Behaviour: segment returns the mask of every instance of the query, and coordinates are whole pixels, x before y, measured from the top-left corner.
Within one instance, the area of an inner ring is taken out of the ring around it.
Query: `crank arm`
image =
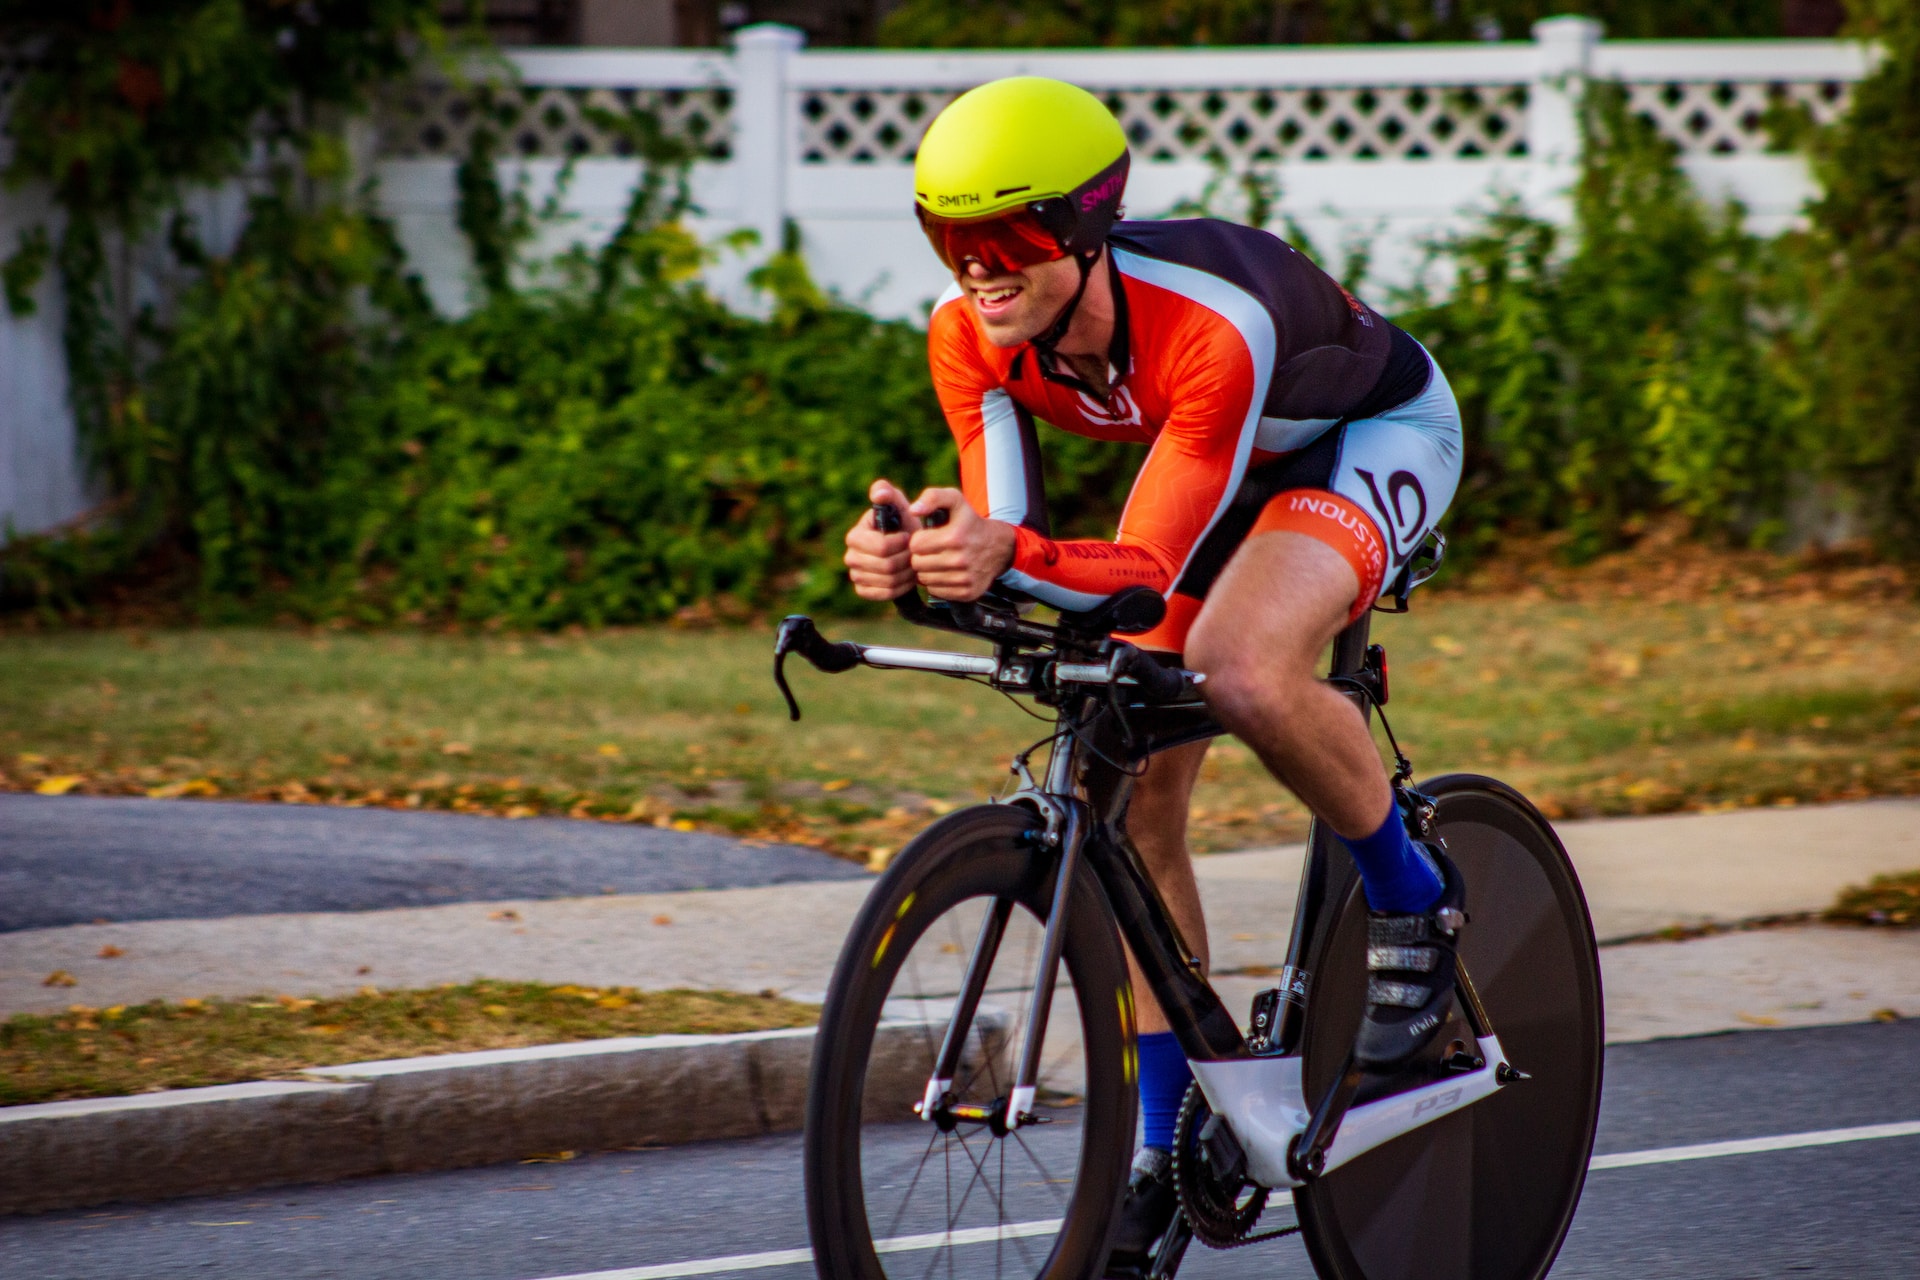
[[[1305,1129],[1288,1145],[1287,1162],[1289,1173],[1300,1182],[1310,1181],[1324,1170],[1327,1152],[1337,1136],[1340,1125],[1351,1107],[1365,1073],[1350,1050],[1338,1077],[1316,1105]]]

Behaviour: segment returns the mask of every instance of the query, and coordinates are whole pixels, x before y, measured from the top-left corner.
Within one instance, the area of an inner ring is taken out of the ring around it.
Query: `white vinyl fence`
[[[1821,122],[1844,111],[1851,85],[1871,69],[1870,50],[1844,41],[1607,42],[1589,19],[1559,17],[1538,24],[1533,41],[1465,45],[1105,51],[807,51],[795,30],[767,24],[739,30],[729,51],[529,50],[507,54],[513,72],[490,90],[515,118],[502,132],[501,179],[539,201],[571,162],[564,218],[546,225],[543,249],[600,240],[617,224],[640,168],[610,117],[643,110],[697,146],[695,229],[706,238],[749,227],[771,246],[791,223],[819,282],[880,314],[918,319],[945,282],[912,217],[911,160],[926,123],[959,92],[995,77],[1025,73],[1058,76],[1104,96],[1134,144],[1129,215],[1151,217],[1202,202],[1226,216],[1245,212],[1239,184],[1220,177],[1258,171],[1278,185],[1281,212],[1301,225],[1324,254],[1362,243],[1371,249],[1370,293],[1412,281],[1426,240],[1512,194],[1546,217],[1566,216],[1565,191],[1578,163],[1577,99],[1589,78],[1624,82],[1632,103],[1680,147],[1687,171],[1711,198],[1738,197],[1756,230],[1773,231],[1794,220],[1812,189],[1803,159],[1773,150],[1763,118],[1776,101],[1804,103]],[[379,197],[440,308],[455,314],[469,306],[471,281],[465,245],[455,227],[454,173],[477,121],[475,79],[421,79],[387,101],[370,130]],[[58,300],[49,297],[36,318],[0,320],[0,528],[39,529],[71,516],[83,503],[58,357]],[[752,305],[739,281],[753,253],[722,253],[709,275],[728,297]],[[10,250],[14,227],[32,212],[33,192],[0,193],[0,232]]]
[[[1624,81],[1633,104],[1682,149],[1688,170],[1709,195],[1739,197],[1762,231],[1787,224],[1811,192],[1804,161],[1772,150],[1763,117],[1776,100],[1804,103],[1823,122],[1837,115],[1870,62],[1864,47],[1843,41],[1605,42],[1586,18],[1542,21],[1533,41],[1483,44],[1202,50],[945,52],[804,51],[798,31],[766,24],[739,31],[731,54],[581,50],[516,52],[518,120],[503,139],[519,158],[502,172],[542,193],[568,155],[577,157],[568,207],[578,217],[552,233],[556,241],[604,235],[618,219],[637,169],[594,111],[647,110],[701,145],[695,188],[706,234],[749,226],[773,244],[790,218],[820,281],[882,314],[913,318],[945,286],[911,215],[911,158],[928,121],[960,91],[999,76],[1027,73],[1065,78],[1104,96],[1127,129],[1136,155],[1127,204],[1132,216],[1157,216],[1204,198],[1211,182],[1216,212],[1240,213],[1239,184],[1217,180],[1221,170],[1268,173],[1281,191],[1280,210],[1303,226],[1324,254],[1368,242],[1375,289],[1411,282],[1427,238],[1511,193],[1548,216],[1565,216],[1563,193],[1578,161],[1577,98],[1588,77]],[[476,120],[471,94],[446,84],[418,84],[381,121],[382,196],[443,308],[459,309],[466,298],[464,250],[452,228],[453,172]]]

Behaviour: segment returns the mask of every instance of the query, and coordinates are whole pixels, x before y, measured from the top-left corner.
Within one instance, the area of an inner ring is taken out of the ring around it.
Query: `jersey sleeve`
[[[1048,531],[1039,449],[1032,415],[1012,397],[983,359],[964,302],[955,297],[936,308],[929,327],[929,362],[936,394],[958,448],[962,491],[977,513],[1041,535]]]
[[[1057,607],[1084,609],[1125,586],[1146,585],[1166,594],[1176,585],[1194,549],[1227,506],[1244,475],[1265,394],[1265,368],[1239,325],[1211,314],[1184,345],[1179,368],[1170,383],[1172,408],[1134,485],[1115,542],[1051,539],[1029,529],[1017,532],[1015,558],[1006,580]]]

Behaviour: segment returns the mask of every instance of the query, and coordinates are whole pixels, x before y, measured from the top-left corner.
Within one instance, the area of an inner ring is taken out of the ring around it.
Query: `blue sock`
[[[1139,1088],[1145,1146],[1171,1150],[1179,1107],[1192,1077],[1188,1063],[1172,1031],[1138,1036]]]
[[[1362,879],[1365,897],[1373,910],[1394,913],[1415,913],[1429,910],[1439,899],[1445,887],[1431,859],[1417,848],[1407,832],[1398,804],[1391,806],[1384,823],[1373,834],[1358,840],[1339,837],[1352,855]]]

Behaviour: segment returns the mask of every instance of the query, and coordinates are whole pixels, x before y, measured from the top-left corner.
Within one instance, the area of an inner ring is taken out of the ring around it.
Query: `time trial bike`
[[[895,606],[909,621],[986,641],[989,653],[828,642],[808,617],[787,617],[777,635],[774,675],[796,720],[800,716],[783,668],[792,654],[829,673],[861,666],[972,679],[1047,708],[1053,732],[1012,762],[1019,786],[1005,799],[944,816],[904,847],[876,882],[845,943],[823,1008],[807,1104],[804,1161],[808,1222],[822,1280],[1016,1275],[1075,1280],[1101,1276],[1136,1137],[1135,1006],[1122,945],[1133,954],[1195,1072],[1176,1130],[1172,1175],[1181,1212],[1153,1258],[1152,1280],[1171,1276],[1192,1240],[1220,1249],[1299,1232],[1316,1273],[1327,1280],[1538,1280],[1552,1265],[1583,1189],[1598,1111],[1603,1039],[1600,976],[1591,924],[1578,880],[1549,822],[1515,789],[1489,778],[1457,773],[1418,783],[1396,741],[1395,799],[1411,829],[1442,844],[1461,869],[1468,893],[1454,1010],[1429,1052],[1385,1076],[1359,1069],[1351,1052],[1366,990],[1366,908],[1351,859],[1321,823],[1312,826],[1285,960],[1274,986],[1254,997],[1245,1030],[1217,995],[1144,870],[1126,829],[1131,782],[1153,753],[1223,733],[1207,714],[1199,674],[1168,666],[1119,637],[1150,630],[1165,610],[1159,595],[1139,587],[1045,625],[1004,599],[961,604],[903,596]],[[1387,665],[1364,616],[1335,640],[1329,678],[1369,713],[1388,703]],[[1432,547],[1397,579],[1397,610],[1439,559]],[[1037,777],[1028,761],[1041,746],[1049,752]]]

